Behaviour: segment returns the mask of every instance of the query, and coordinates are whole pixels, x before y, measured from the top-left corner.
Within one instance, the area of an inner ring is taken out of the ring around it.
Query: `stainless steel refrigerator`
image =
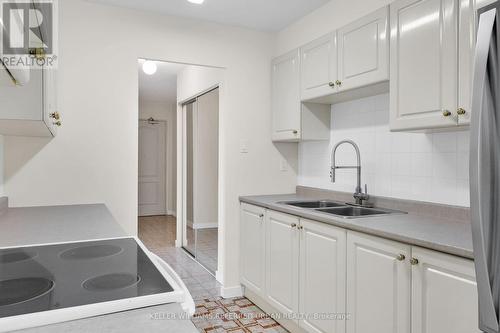
[[[500,269],[500,80],[499,46],[500,42],[500,6],[498,2],[478,10],[478,24],[476,49],[474,63],[474,76],[472,98],[471,140],[470,160],[471,214],[474,252],[479,301],[479,316],[480,328],[483,332],[492,333],[499,333]]]

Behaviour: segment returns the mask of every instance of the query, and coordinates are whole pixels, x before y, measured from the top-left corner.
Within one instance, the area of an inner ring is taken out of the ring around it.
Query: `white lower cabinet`
[[[266,218],[267,225],[266,228],[266,300],[279,311],[286,315],[292,315],[298,313],[299,253],[299,236],[297,230],[299,223],[299,218],[292,216],[272,211],[268,211]]]
[[[412,333],[441,333],[445,332],[462,333],[480,332],[478,328],[478,300],[474,266],[472,261],[441,253],[424,249],[413,247],[412,252],[414,263],[412,267]]]
[[[411,250],[410,246],[400,243],[348,231],[347,240],[347,312],[350,316],[347,322],[347,333],[410,333],[410,296],[411,282],[410,275],[411,271],[409,261]]]
[[[346,230],[330,226],[322,223],[301,219],[299,228],[300,240],[300,261],[299,268],[300,274],[299,311],[303,318],[299,321],[299,325],[308,332],[315,333],[336,333],[345,332],[345,319],[341,316],[345,314],[346,257],[345,253],[346,247]]]
[[[289,317],[286,323],[294,325],[293,331],[316,333],[471,333],[478,332],[478,315],[477,292],[473,261],[466,259],[340,228],[249,205],[241,204],[241,282],[277,311]]]
[[[241,283],[262,297],[265,295],[265,232],[265,209],[260,207],[246,204],[242,204],[240,214],[240,240],[241,258],[240,262],[241,278]]]

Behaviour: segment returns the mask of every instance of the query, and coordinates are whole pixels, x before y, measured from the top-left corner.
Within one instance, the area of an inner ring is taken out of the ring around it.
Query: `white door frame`
[[[168,211],[169,194],[168,192],[169,184],[170,186],[168,177],[170,169],[168,164],[167,162],[169,150],[168,147],[168,137],[169,133],[168,128],[168,121],[166,120],[158,120],[154,119],[155,122],[162,123],[164,127],[165,136],[164,147],[164,159],[165,171],[163,176],[164,184],[164,189],[165,195],[164,199],[165,209],[165,214],[168,215]],[[148,122],[151,119],[147,119],[139,118],[139,126],[142,121]],[[138,153],[138,157],[139,155],[139,151],[140,147],[139,146]],[[139,137],[139,132],[138,135]]]

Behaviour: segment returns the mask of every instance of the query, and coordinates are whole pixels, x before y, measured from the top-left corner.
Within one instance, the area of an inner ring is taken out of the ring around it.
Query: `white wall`
[[[6,139],[6,190],[13,206],[65,204],[92,202],[105,202],[116,218],[129,234],[137,234],[138,104],[138,82],[137,59],[142,58],[206,65],[226,68],[225,79],[228,90],[225,107],[221,108],[221,131],[223,146],[224,198],[225,240],[224,272],[220,272],[226,286],[239,286],[239,199],[239,195],[293,192],[296,184],[296,169],[281,173],[279,167],[282,154],[294,154],[292,149],[271,144],[270,113],[270,60],[274,41],[272,36],[261,32],[101,5],[79,0],[60,0],[59,104],[63,125],[54,140],[15,138]],[[248,141],[249,154],[240,154],[239,149],[241,141]]]
[[[166,127],[167,143],[166,147],[167,151],[166,158],[167,173],[166,177],[167,195],[167,200],[166,205],[168,214],[172,215],[176,215],[176,197],[177,193],[176,170],[177,166],[176,159],[176,143],[177,139],[176,130],[176,114],[177,110],[175,101],[167,102],[162,102],[143,100],[140,97],[139,102],[139,119],[148,119],[152,116],[155,120],[166,121],[167,125]]]
[[[292,24],[278,33],[274,51],[274,56],[278,56],[303,45],[325,34],[333,31],[392,2],[392,0],[332,0],[316,10]]]
[[[369,194],[463,206],[469,206],[468,158],[469,142],[469,131],[464,131],[429,134],[417,133],[395,133],[389,131],[389,95],[385,94],[354,101],[333,105],[331,117],[331,141],[324,143],[319,142],[301,143],[299,149],[299,185],[349,192],[354,192],[356,181],[356,174],[354,170],[337,170],[336,183],[332,184],[329,179],[330,157],[333,146],[342,139],[351,139],[360,146],[362,166],[362,182],[367,184]],[[355,156],[352,146],[345,145],[338,148],[337,165],[355,165]]]
[[[181,103],[221,84],[224,78],[225,70],[220,68],[197,66],[187,66],[178,74],[177,81],[177,101]]]

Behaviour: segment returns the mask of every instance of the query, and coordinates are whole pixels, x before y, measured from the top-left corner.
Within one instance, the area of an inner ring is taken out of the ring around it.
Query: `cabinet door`
[[[272,211],[269,211],[267,215],[267,229],[266,233],[267,237],[266,264],[266,293],[268,302],[272,305],[279,311],[288,315],[298,313],[298,281],[299,273],[298,269],[299,259],[299,240],[297,228],[300,220],[296,217]]]
[[[480,332],[478,328],[478,306],[474,267],[472,261],[432,251],[413,247],[412,256],[420,262],[412,267],[412,333],[440,333],[444,332],[465,333]]]
[[[348,231],[347,240],[347,314],[351,315],[347,323],[347,333],[371,333],[375,332],[394,333],[410,333],[410,266],[409,262],[410,254],[410,247],[399,243]]]
[[[459,125],[469,125],[471,117],[471,96],[473,76],[473,61],[475,49],[475,37],[476,23],[474,11],[474,0],[461,0],[459,3],[459,23],[458,27],[459,31],[458,46],[459,75],[458,80],[458,87],[459,91],[458,98],[458,121]]]
[[[314,221],[301,220],[300,233],[300,286],[299,299],[300,313],[306,315],[298,324],[307,331],[314,333],[345,333],[345,318],[314,318],[315,314],[345,314],[346,278],[345,274],[346,264],[345,248],[346,242],[346,234],[345,230]]]
[[[55,69],[43,69],[42,73],[43,77],[43,82],[42,86],[43,90],[43,119],[47,127],[54,137],[57,133],[57,127],[60,126],[61,122],[60,116],[57,110],[57,103],[56,80],[56,74]]]
[[[336,33],[331,33],[316,40],[306,45],[301,48],[301,96],[302,100],[306,100],[331,94],[337,91],[333,83],[337,78],[337,56]]]
[[[390,70],[391,110],[391,130],[416,130],[449,127],[457,126],[457,96],[458,86],[457,25],[458,16],[457,0],[400,0],[391,4],[391,66]]]
[[[265,271],[265,209],[259,207],[246,204],[242,204],[240,214],[240,240],[241,252],[240,257],[241,283],[247,288],[258,294],[259,296],[264,297],[265,277],[264,273]]]
[[[272,65],[272,136],[274,141],[289,140],[299,139],[301,134],[301,115],[300,92],[300,79],[299,50],[296,50],[273,60]]]
[[[355,88],[383,81],[389,79],[389,24],[388,20],[389,12],[389,7],[385,7],[361,19],[346,26],[338,31],[338,63],[339,91]]]

